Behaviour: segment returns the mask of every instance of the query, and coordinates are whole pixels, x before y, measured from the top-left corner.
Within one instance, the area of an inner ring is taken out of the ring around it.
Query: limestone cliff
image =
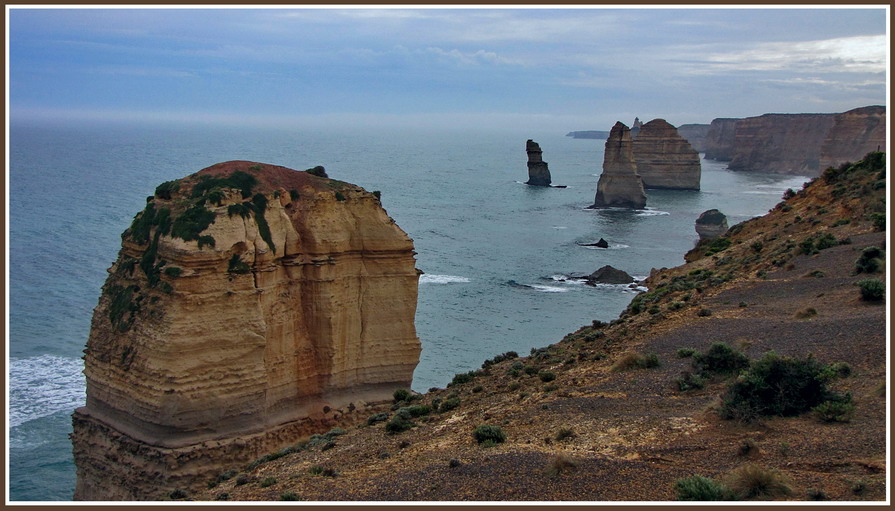
[[[768,172],[811,176],[819,174],[821,146],[834,121],[835,114],[766,114],[761,116],[742,119],[736,123],[735,153],[728,166],[729,170]]]
[[[161,499],[173,488],[197,487],[224,470],[291,444],[301,435],[325,429],[367,403],[388,399],[395,388],[409,386],[421,350],[414,326],[418,280],[412,241],[382,209],[377,196],[348,183],[317,177],[323,172],[300,172],[282,167],[240,161],[217,164],[181,180],[161,184],[122,236],[122,245],[95,310],[84,356],[88,403],[73,414],[73,446],[77,471],[76,500]]]
[[[711,126],[708,124],[685,124],[677,127],[678,133],[689,142],[692,147],[699,153],[705,152],[706,148],[706,139]]]
[[[526,149],[528,157],[528,165],[529,179],[526,184],[537,186],[550,186],[551,182],[551,176],[548,167],[547,162],[543,161],[542,156],[542,151],[537,143],[529,139],[526,144]]]
[[[644,188],[700,190],[701,167],[699,155],[686,140],[680,136],[676,128],[663,119],[654,119],[642,125],[639,135],[633,141],[633,153],[637,166],[637,173],[641,176]]]
[[[736,130],[736,122],[740,119],[732,118],[716,118],[711,123],[705,141],[705,146],[704,150],[706,159],[722,161],[730,161],[733,157],[735,150]]]
[[[633,146],[630,129],[621,122],[617,122],[613,127],[605,144],[603,170],[599,179],[594,203],[591,208],[617,207],[634,208],[643,208],[646,203],[646,197],[641,179],[637,172],[637,166],[634,159]]]
[[[833,124],[821,146],[820,171],[829,167],[836,167],[846,162],[854,162],[859,160],[867,153],[872,151],[885,150],[886,144],[886,106],[869,106],[851,110],[835,116]]]

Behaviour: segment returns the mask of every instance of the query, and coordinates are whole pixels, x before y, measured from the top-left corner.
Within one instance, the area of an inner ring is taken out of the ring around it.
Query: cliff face
[[[528,157],[528,165],[529,179],[526,184],[537,186],[550,186],[551,182],[551,177],[547,163],[542,160],[542,152],[538,144],[529,139],[526,144],[526,149]]]
[[[122,237],[122,249],[111,269],[94,315],[85,355],[88,403],[73,414],[73,445],[78,478],[75,499],[86,500],[163,498],[173,487],[196,487],[228,467],[296,442],[298,435],[320,431],[367,403],[388,399],[395,388],[408,387],[421,350],[414,326],[418,281],[412,241],[383,210],[377,197],[356,186],[281,167],[243,162],[230,162],[214,165],[182,180],[162,184]]]
[[[605,144],[603,170],[598,182],[594,203],[591,208],[613,207],[642,208],[646,205],[646,197],[641,179],[637,172],[637,166],[634,159],[631,132],[623,123],[617,122],[613,127]]]
[[[700,189],[701,168],[699,155],[684,138],[680,136],[677,129],[663,119],[655,119],[642,125],[639,135],[633,142],[633,153],[637,168],[637,173],[641,176],[644,188],[677,189],[687,189],[696,190]]]
[[[886,149],[886,108],[882,106],[869,106],[848,111],[835,116],[833,124],[821,146],[820,170],[830,167],[836,167],[846,162],[853,162],[859,160],[868,152]]]
[[[736,123],[739,119],[733,118],[717,118],[712,121],[706,136],[704,150],[706,159],[725,161],[729,161],[733,158],[735,147],[736,133],[735,129]]]
[[[817,175],[820,170],[821,145],[834,122],[835,114],[766,114],[761,116],[742,119],[736,123],[735,155],[728,166],[729,170],[769,172],[802,175]]]
[[[705,152],[705,148],[706,138],[710,129],[710,124],[685,124],[677,127],[678,133],[689,142],[693,149],[700,153]]]

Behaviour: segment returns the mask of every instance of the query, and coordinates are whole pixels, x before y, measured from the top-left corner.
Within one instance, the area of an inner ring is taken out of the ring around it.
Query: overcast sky
[[[706,123],[717,117],[740,117],[772,112],[837,112],[872,104],[885,104],[889,52],[885,7],[869,9],[314,9],[9,9],[9,98],[11,119],[150,119],[255,124],[329,124],[498,127],[537,126],[556,130],[607,129],[617,120],[664,118],[673,124]]]

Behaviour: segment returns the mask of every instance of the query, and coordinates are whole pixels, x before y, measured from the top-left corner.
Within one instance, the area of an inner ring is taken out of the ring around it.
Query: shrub
[[[677,480],[673,486],[677,494],[677,500],[682,501],[725,501],[736,500],[733,492],[724,485],[710,478],[696,475],[686,478]]]
[[[250,266],[245,262],[241,260],[239,254],[233,253],[228,263],[228,273],[241,274],[246,274],[251,272]]]
[[[758,416],[776,415],[781,416],[791,416],[805,412],[825,401],[836,396],[826,389],[826,368],[810,356],[803,360],[779,356],[772,351],[752,363],[750,368],[731,384],[723,398],[721,417],[748,422]]]
[[[710,309],[706,308],[700,308],[697,312],[697,316],[701,317],[705,317],[709,316],[713,313]]]
[[[483,362],[482,367],[484,369],[490,366],[498,363],[503,361],[513,359],[518,357],[518,353],[514,351],[508,351]],[[515,362],[513,366],[514,368],[516,363]],[[521,365],[520,367],[517,369],[521,369]]]
[[[885,297],[885,283],[878,279],[864,279],[855,283],[860,287],[861,296],[862,300],[869,301],[882,301]]]
[[[815,240],[815,248],[818,250],[822,250],[836,246],[840,245],[838,241],[832,234],[827,233],[827,234],[822,235]]]
[[[487,425],[479,425],[473,432],[473,436],[477,443],[482,444],[489,441],[495,444],[505,442],[506,437],[502,430],[499,426]]]
[[[214,212],[207,210],[204,206],[198,205],[193,205],[180,214],[173,222],[170,232],[171,236],[176,238],[180,238],[186,241],[198,240],[200,233],[204,231],[210,224],[214,222],[216,216]]]
[[[158,186],[155,191],[155,196],[167,200],[171,200],[171,194],[179,190],[180,184],[176,181],[166,181],[159,185]]]
[[[854,405],[850,399],[846,400],[828,400],[813,408],[818,419],[823,422],[850,422],[854,412]]]
[[[873,213],[868,216],[876,231],[885,231],[887,222],[885,213]]]
[[[884,256],[884,251],[876,246],[871,246],[864,248],[861,255],[855,262],[855,273],[874,273],[880,270],[883,265],[882,260]]]
[[[295,493],[291,492],[285,492],[280,495],[280,500],[283,501],[298,501],[299,499],[297,495]]]
[[[445,400],[441,404],[438,411],[443,412],[448,411],[457,408],[460,404],[460,399],[457,397],[453,397]]]
[[[175,489],[168,494],[168,497],[173,500],[177,500],[186,498],[187,496],[186,492],[184,490],[177,488],[179,489]]]
[[[371,425],[388,420],[389,415],[383,412],[383,413],[374,414],[367,419],[367,425]]]
[[[316,476],[317,475],[327,477],[336,477],[338,474],[334,469],[318,465],[314,465],[309,468],[309,473]]]
[[[169,266],[164,269],[164,273],[167,275],[175,278],[180,276],[182,272],[182,269],[178,267],[173,266]]]
[[[397,414],[399,415],[403,414],[402,410],[406,410],[410,417],[414,418],[426,415],[431,412],[431,408],[427,405],[415,405],[399,409]]]
[[[749,366],[749,359],[743,354],[735,350],[727,344],[719,342],[713,343],[705,353],[696,353],[693,355],[692,364],[697,373],[702,374],[716,373],[719,374],[729,374],[740,370]]]
[[[713,255],[729,248],[732,242],[729,238],[725,237],[720,237],[712,239],[707,245],[707,248],[705,254],[707,256]]]
[[[273,485],[277,483],[277,479],[272,477],[266,477],[259,483],[262,488],[266,488]]]
[[[575,432],[570,428],[566,428],[564,427],[559,430],[555,436],[555,440],[560,441],[570,438],[573,438],[577,436]]]
[[[225,501],[229,500],[229,493],[223,492],[216,495],[215,498],[216,501]]]
[[[740,456],[747,456],[751,454],[757,453],[759,450],[757,444],[751,439],[744,439],[738,448],[737,454]]]
[[[410,397],[410,392],[405,389],[396,389],[393,394],[393,399],[395,403],[403,401],[407,401]]]
[[[525,366],[524,371],[527,375],[531,376],[537,374],[540,370],[538,367],[534,366]]]
[[[474,371],[472,371],[465,373],[459,373],[454,376],[451,383],[453,385],[457,385],[466,383],[472,381],[476,375]]]
[[[739,498],[768,497],[782,497],[790,494],[791,490],[784,476],[777,470],[764,468],[754,464],[748,463],[734,470],[725,477],[724,481],[727,485]]]
[[[704,388],[706,382],[705,378],[687,371],[682,374],[682,377],[677,379],[676,382],[679,390],[681,391],[696,390]]]
[[[657,354],[652,354],[644,355],[637,353],[630,352],[624,354],[615,362],[611,368],[612,371],[621,371],[633,369],[641,369],[658,367],[660,364]]]
[[[405,417],[401,415],[396,414],[390,421],[385,424],[385,429],[388,434],[397,434],[410,429],[416,425]]]
[[[240,171],[236,171],[226,178],[215,178],[209,175],[200,176],[199,182],[195,184],[191,192],[191,198],[197,198],[203,196],[207,192],[219,188],[235,188],[240,190],[243,198],[248,198],[251,194],[251,190],[257,183],[256,178],[250,174]]]
[[[556,377],[555,373],[548,371],[541,371],[537,374],[542,382],[548,382],[553,381],[557,378]]]
[[[687,358],[693,356],[696,352],[696,350],[691,348],[679,348],[676,353],[677,353],[678,358]]]

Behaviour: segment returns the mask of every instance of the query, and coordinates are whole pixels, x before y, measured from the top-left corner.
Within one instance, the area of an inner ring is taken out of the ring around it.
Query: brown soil
[[[290,493],[305,501],[620,501],[674,501],[676,480],[696,474],[719,479],[747,462],[782,472],[792,490],[786,500],[807,500],[822,493],[828,500],[885,500],[886,452],[886,306],[862,301],[854,283],[868,275],[852,275],[855,260],[865,246],[885,246],[885,233],[875,231],[866,219],[885,190],[855,198],[831,199],[829,185],[819,182],[768,215],[748,222],[731,237],[731,248],[711,256],[703,256],[704,246],[687,255],[691,263],[653,274],[646,284],[652,291],[697,269],[711,269],[720,281],[662,295],[636,315],[630,308],[614,324],[583,327],[539,354],[495,364],[472,381],[424,394],[414,405],[455,394],[462,400],[458,409],[414,419],[417,427],[396,435],[387,434],[382,423],[349,428],[330,449],[313,448],[282,457],[247,472],[247,483],[236,485],[236,477],[190,497],[201,500],[278,500]],[[713,342],[727,342],[754,360],[767,351],[800,358],[811,354],[822,363],[847,362],[852,368],[851,376],[833,381],[832,390],[852,393],[856,412],[849,423],[822,423],[811,412],[795,417],[765,417],[747,424],[721,419],[716,412],[729,381],[717,378],[700,390],[680,392],[674,380],[691,368],[691,359],[677,357],[679,347],[705,351]],[[656,353],[660,367],[612,372],[612,364],[627,352]],[[808,255],[798,253],[797,244],[808,236],[823,233],[852,241]],[[489,449],[475,444],[471,432],[480,424],[500,425],[508,440]],[[556,380],[545,384],[535,375],[511,376],[508,371],[516,360],[556,373]],[[336,478],[309,474],[314,465],[335,469]],[[575,435],[556,441],[557,433],[570,428]],[[875,177],[861,174],[851,181],[871,182]],[[835,219],[850,218],[850,224],[833,227]],[[259,483],[267,477],[277,481],[265,488]],[[748,440],[753,447],[746,453],[741,445]],[[885,272],[872,275],[886,281]],[[655,315],[646,310],[656,304]]]

